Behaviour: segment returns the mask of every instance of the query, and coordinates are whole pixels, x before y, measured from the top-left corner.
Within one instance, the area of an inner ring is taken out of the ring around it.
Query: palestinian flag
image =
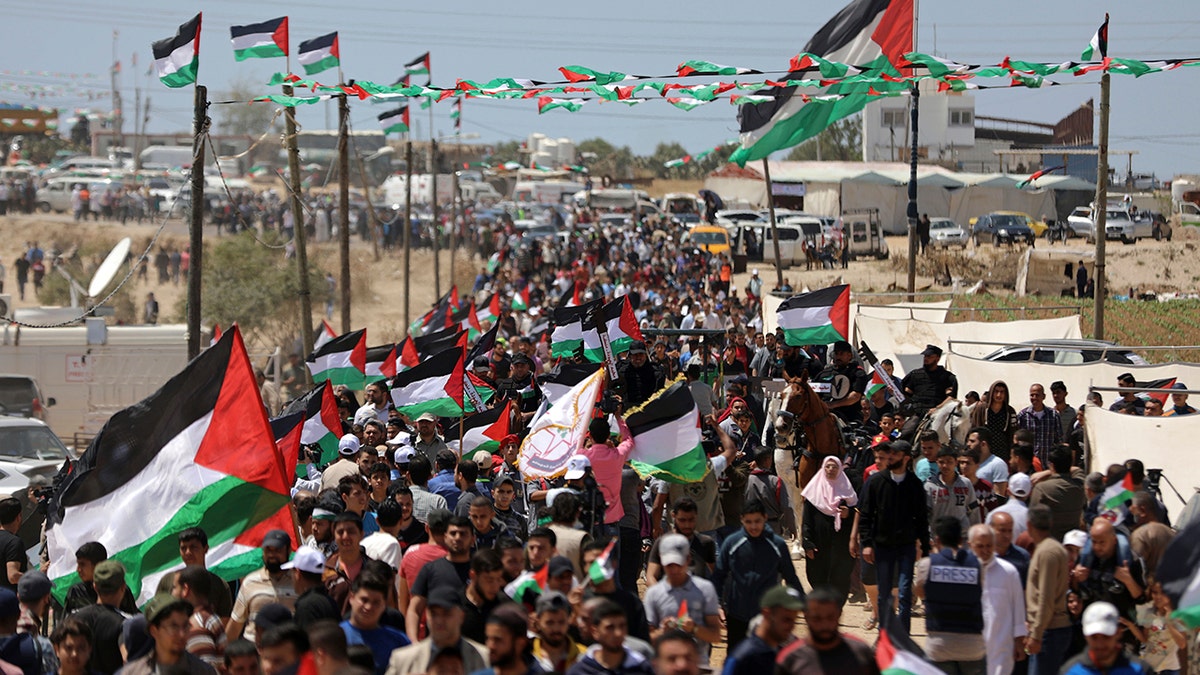
[[[446,430],[445,439],[458,439],[461,434],[462,440],[459,450],[460,456],[467,457],[480,450],[485,450],[494,454],[499,451],[501,440],[510,433],[510,425],[511,401],[505,404],[464,418]]]
[[[583,320],[588,314],[601,308],[603,300],[597,299],[584,304],[570,307],[562,307],[554,309],[553,320],[555,326],[551,338],[551,356],[556,357],[570,357],[584,345],[584,333]]]
[[[329,381],[332,385],[342,384],[354,389],[362,389],[365,385],[366,355],[366,329],[361,329],[337,337],[315,350],[307,359],[307,365],[315,382]]]
[[[299,464],[300,449],[302,442],[304,412],[296,412],[285,416],[271,419],[270,424],[276,442],[276,446],[284,463],[285,468],[290,467],[297,477],[307,476],[307,470]]]
[[[396,365],[397,373],[403,372],[408,369],[420,364],[421,359],[417,351],[412,337],[408,337],[402,344],[400,349],[396,356]]]
[[[539,114],[556,109],[564,109],[572,112],[576,112],[581,109],[584,103],[583,100],[564,98],[559,98],[548,96],[540,96],[537,100]]]
[[[1191,631],[1200,628],[1200,520],[1194,519],[1170,541],[1162,557],[1157,570],[1146,570],[1147,575],[1152,574],[1161,584],[1163,590],[1170,599],[1175,610],[1170,617],[1182,621]]]
[[[260,23],[241,26],[231,26],[231,37],[236,61],[243,61],[250,58],[263,58],[286,57],[288,53],[288,20],[286,16]]]
[[[500,293],[494,292],[491,296],[487,305],[479,312],[478,317],[480,321],[490,321],[494,324],[499,320],[502,310],[500,299]]]
[[[321,324],[314,329],[315,338],[314,341],[314,350],[318,350],[328,342],[337,337],[338,334],[328,322],[327,320],[322,320]]]
[[[1030,185],[1043,176],[1056,171],[1064,169],[1066,167],[1061,165],[1055,167],[1044,169],[1036,172],[1026,179],[1021,181],[1016,184],[1016,189],[1022,189]]]
[[[666,101],[675,107],[687,111],[689,111],[708,103],[710,101],[707,101],[691,98],[668,97]],[[686,159],[679,164],[685,163]]]
[[[1093,61],[1098,53],[1102,60],[1107,57],[1108,45],[1108,34],[1109,16],[1106,12],[1104,21],[1081,54],[1081,61]]]
[[[849,340],[849,317],[850,285],[840,285],[794,296],[784,301],[777,309],[777,325],[784,330],[786,345],[799,346],[818,344],[823,345],[840,340]]]
[[[511,304],[511,309],[514,311],[528,311],[530,306],[530,296],[529,287],[526,286],[514,294]]]
[[[701,443],[701,416],[685,379],[681,377],[626,415],[625,421],[633,438],[633,449],[629,457],[630,464],[643,477],[651,476],[675,483],[691,483],[701,481],[708,471],[705,453]]]
[[[605,72],[593,70],[582,66],[565,66],[558,69],[563,75],[567,81],[573,83],[593,81],[602,86],[610,84],[628,79],[628,75],[618,72]]]
[[[586,433],[596,405],[599,400],[605,384],[605,372],[602,368],[574,387],[553,406],[535,417],[528,433],[521,446],[518,464],[525,479],[554,478],[565,473],[567,461],[578,449]]]
[[[1171,389],[1178,379],[1174,378],[1165,378],[1151,381],[1138,383],[1138,387],[1143,387],[1149,390],[1153,390],[1158,389],[1167,390]],[[1170,397],[1169,391],[1147,391],[1143,395],[1156,400],[1164,406]]]
[[[768,103],[749,103],[739,108],[738,116],[741,135],[741,145],[729,160],[743,166],[749,161],[767,158],[774,151],[794,146],[818,134],[832,123],[862,110],[871,99],[871,91],[905,89],[907,82],[874,82],[837,83],[825,91],[836,98],[807,102],[795,87],[775,87],[759,90],[754,94],[771,96],[776,100]],[[894,77],[902,75],[892,64],[901,63],[903,56],[913,51],[914,0],[853,0],[844,7],[809,40],[802,51],[829,61],[858,66],[865,65]],[[785,79],[805,79],[805,71],[792,71]]]
[[[549,567],[546,563],[537,572],[525,571],[510,583],[505,586],[505,593],[515,601],[524,604],[531,605],[535,603],[537,598],[548,588],[549,576]]]
[[[623,296],[603,306],[602,313],[604,324],[610,343],[613,358],[628,351],[634,341],[644,340],[627,295]],[[584,331],[584,354],[589,361],[600,362],[605,359],[598,328],[589,328]]]
[[[872,376],[867,388],[867,397],[873,396],[878,391],[887,389],[888,387],[886,379],[886,374],[881,370],[877,369],[872,371]]]
[[[396,409],[411,418],[430,412],[441,417],[457,417],[463,415],[464,377],[464,351],[460,349],[448,349],[397,375],[393,380],[391,396]]]
[[[127,581],[139,603],[149,600],[163,575],[182,567],[178,551],[178,533],[196,525],[208,532],[210,547],[207,560],[210,569],[224,579],[234,580],[262,566],[260,546],[264,532],[279,526],[294,532],[289,507],[292,470],[285,470],[238,327],[230,328],[215,347],[206,350],[150,397],[112,416],[79,459],[72,462],[49,505],[46,532],[54,594],[62,602],[69,587],[80,580],[75,571],[74,552],[81,542],[98,541],[127,569]]]
[[[444,328],[450,328],[453,324],[452,316],[459,306],[459,301],[456,284],[436,302],[432,310],[420,319],[422,328],[429,328],[433,330],[440,330]]]
[[[340,65],[340,57],[337,31],[300,43],[299,48],[298,62],[304,67],[305,75],[313,75]]]
[[[677,76],[682,77],[702,75],[710,75],[729,76],[760,73],[754,69],[723,65],[699,60],[690,60],[679,64],[677,68]]]
[[[612,552],[617,540],[612,538],[601,554],[592,562],[587,571],[588,580],[595,586],[603,583],[615,577],[616,571],[612,559]]]
[[[397,373],[397,360],[394,343],[367,348],[366,352],[365,375],[365,384],[394,378]]]
[[[549,372],[537,378],[538,384],[544,395],[548,405],[553,405],[567,394],[575,386],[597,372],[600,368],[599,364],[589,363],[578,364],[571,362],[563,361],[558,364]]]
[[[468,334],[468,339],[473,340],[478,338],[482,332],[482,328],[476,313],[474,302],[470,302],[464,310],[454,316],[452,320],[456,328],[464,331]]]
[[[899,617],[892,613],[889,600],[875,649],[876,662],[882,675],[942,675],[943,671],[926,658],[922,649],[915,644],[904,629]]]
[[[338,457],[338,443],[343,431],[338,408],[333,392],[333,385],[327,382],[322,382],[302,397],[291,402],[281,413],[280,418],[303,412],[304,417],[303,430],[300,442],[304,445],[318,445],[322,450],[321,464],[333,463]]]
[[[152,51],[158,76],[164,85],[171,88],[178,88],[196,83],[198,72],[198,60],[202,13],[198,13],[194,18],[180,26],[175,36],[161,40],[152,43]]]
[[[456,327],[411,338],[416,351],[422,359],[426,359],[452,348],[458,344],[465,332]]]
[[[425,75],[429,76],[431,81],[430,52],[427,52],[405,65],[405,75],[410,78],[415,75]]]
[[[468,366],[473,362],[476,357],[481,356],[489,355],[495,347],[496,340],[498,333],[498,324],[494,324],[488,331],[480,335],[468,353],[466,362]]]
[[[406,105],[378,115],[378,120],[385,136],[392,133],[407,133],[410,128],[409,111]]]
[[[1128,504],[1133,498],[1135,485],[1131,473],[1126,471],[1122,479],[1108,486],[1101,495],[1102,516],[1107,517],[1106,513],[1120,514],[1126,509]],[[1116,524],[1120,524],[1122,518],[1116,518]]]

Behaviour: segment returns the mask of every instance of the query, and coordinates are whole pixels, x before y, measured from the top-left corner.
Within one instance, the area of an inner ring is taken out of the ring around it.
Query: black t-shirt
[[[7,562],[18,562],[20,571],[24,573],[28,566],[28,559],[25,552],[25,548],[20,538],[6,530],[0,530],[0,552],[5,568],[0,577],[0,586],[16,591],[16,585],[9,582],[7,570]]]
[[[696,532],[690,539],[690,560],[689,571],[692,575],[706,579],[711,578],[710,565],[715,565],[717,552],[717,546],[714,538]],[[661,565],[659,545],[661,538],[654,540],[650,551],[648,562],[655,563]]]
[[[501,604],[513,601],[501,590],[493,600],[484,602],[482,606],[477,606],[467,598],[463,605],[464,611],[464,619],[461,628],[462,636],[482,644],[486,642],[485,627],[487,619],[493,609]]]
[[[93,648],[88,664],[88,670],[110,675],[121,668],[123,663],[118,644],[125,617],[111,606],[98,604],[85,607],[72,615],[89,626],[93,634]]]
[[[302,629],[306,630],[315,623],[322,620],[332,620],[339,623],[342,617],[336,605],[329,595],[324,586],[317,586],[306,591],[297,598],[294,613],[294,621]]]
[[[455,563],[445,558],[441,558],[425,565],[418,574],[411,589],[412,595],[417,596],[428,597],[434,589],[444,586],[455,590],[464,588],[469,581],[470,561]]]
[[[802,639],[780,652],[775,671],[781,675],[809,675],[815,673],[822,673],[844,675],[878,675],[880,672],[872,648],[857,639],[844,636],[841,643],[831,650],[817,650]]]
[[[424,524],[414,518],[410,525],[400,530],[397,537],[400,544],[402,553],[404,552],[411,546],[428,542],[428,533]]]

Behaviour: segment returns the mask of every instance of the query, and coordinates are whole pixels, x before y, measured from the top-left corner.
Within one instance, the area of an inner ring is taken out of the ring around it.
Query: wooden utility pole
[[[774,200],[772,183],[769,170],[768,158],[764,157],[762,160],[763,171],[766,187],[768,206],[770,225],[772,236],[777,282],[777,288],[782,289],[784,284],[783,279],[780,249]]]
[[[404,279],[404,334],[408,336],[411,323],[410,281],[411,273],[410,257],[411,249],[411,233],[413,161],[413,152],[411,139],[407,139],[405,147],[406,182],[404,220],[402,225],[403,241]]]
[[[340,272],[339,281],[340,291],[342,332],[347,333],[352,330],[351,315],[350,241],[349,220],[349,185],[350,181],[349,158],[349,118],[350,112],[347,94],[343,93],[338,98],[339,118],[339,165],[339,252]],[[350,86],[354,84],[352,79]]]
[[[302,357],[310,353],[314,344],[311,297],[308,268],[306,241],[306,225],[300,196],[301,184],[296,123],[294,106],[286,106],[285,113],[286,146],[288,154],[290,205],[293,217],[295,245],[299,277],[298,281],[301,310]],[[293,87],[289,84],[285,84],[282,91],[285,96],[293,96]],[[302,372],[306,386],[312,382],[307,368]]]
[[[357,166],[360,173],[360,180],[367,206],[366,210],[369,230],[371,238],[374,259],[377,263],[380,259],[379,242],[380,225],[378,217],[373,204],[370,188],[369,181],[363,160],[357,149],[355,153]]]
[[[918,149],[919,93],[918,85],[914,83],[912,89],[910,117],[911,131],[910,172],[908,188],[908,205],[907,209],[908,231],[908,259],[907,282],[908,302],[915,302],[916,266],[916,259],[918,252],[917,230],[918,226],[917,183]]]
[[[432,123],[431,129],[429,161],[431,192],[431,226],[435,297],[441,298],[440,284],[439,219],[439,211],[437,183],[436,140],[432,134]]]
[[[201,325],[202,313],[201,298],[203,241],[202,234],[204,211],[204,188],[205,142],[209,125],[207,114],[207,87],[196,84],[194,91],[194,131],[190,194],[191,208],[189,230],[190,260],[187,281],[187,347],[189,360],[196,358],[201,351]]]
[[[1099,115],[1097,188],[1093,212],[1094,216],[1095,260],[1093,273],[1094,289],[1094,315],[1093,338],[1099,340],[1105,339],[1104,317],[1106,292],[1106,220],[1108,177],[1108,159],[1110,104],[1110,74],[1106,69],[1102,76]]]

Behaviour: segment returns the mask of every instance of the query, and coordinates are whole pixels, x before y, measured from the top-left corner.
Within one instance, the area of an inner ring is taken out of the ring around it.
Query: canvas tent
[[[1122,464],[1130,458],[1140,459],[1147,469],[1162,469],[1164,475],[1187,501],[1200,487],[1200,464],[1188,453],[1179,450],[1190,447],[1192,440],[1200,435],[1200,415],[1169,417],[1137,417],[1113,412],[1094,406],[1088,406],[1085,412],[1085,426],[1089,451],[1090,470],[1102,472],[1111,464]],[[1185,505],[1168,485],[1162,485],[1162,498],[1170,513],[1175,516],[1181,513]]]

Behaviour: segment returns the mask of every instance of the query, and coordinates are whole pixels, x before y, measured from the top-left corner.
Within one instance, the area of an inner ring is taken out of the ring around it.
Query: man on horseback
[[[829,385],[829,390],[821,396],[831,411],[845,423],[861,422],[862,418],[861,403],[869,377],[860,364],[855,361],[853,349],[847,341],[838,341],[834,343],[829,364],[818,374],[815,381]]]
[[[911,406],[911,413],[901,432],[902,438],[910,438],[928,411],[939,406],[948,398],[956,398],[958,386],[957,377],[938,363],[944,351],[935,345],[929,344],[923,351],[923,368],[907,373],[900,384],[907,398],[905,403]]]

